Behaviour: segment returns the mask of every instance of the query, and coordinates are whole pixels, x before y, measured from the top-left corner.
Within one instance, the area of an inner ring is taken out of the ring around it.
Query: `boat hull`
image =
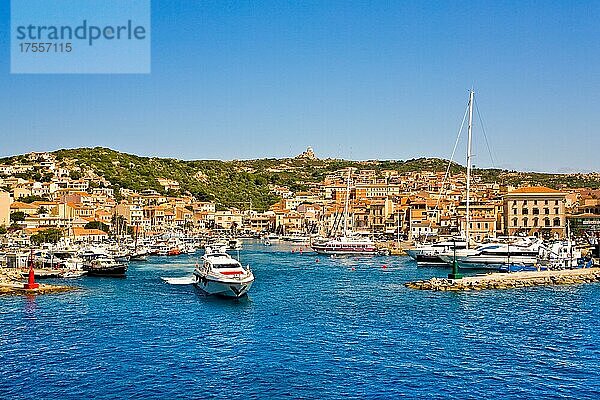
[[[313,246],[312,248],[315,252],[319,254],[334,255],[379,255],[378,251],[375,249],[371,250],[349,249],[335,249],[319,248]]]
[[[101,268],[103,267],[84,267],[84,270],[87,271],[87,275],[90,276],[116,277],[125,277],[127,270],[127,265],[118,265],[120,266]]]
[[[212,295],[231,298],[239,298],[245,296],[250,289],[253,283],[253,279],[238,281],[223,281],[217,280],[198,274],[194,274],[195,278],[194,285],[203,292],[208,295]]]
[[[537,258],[525,257],[498,258],[480,259],[466,257],[462,260],[458,261],[458,264],[461,269],[478,269],[501,270],[508,265],[519,265],[527,267],[535,266],[537,262]]]
[[[414,258],[416,261],[418,265],[440,266],[446,266],[447,264],[437,255],[421,254],[417,254]]]

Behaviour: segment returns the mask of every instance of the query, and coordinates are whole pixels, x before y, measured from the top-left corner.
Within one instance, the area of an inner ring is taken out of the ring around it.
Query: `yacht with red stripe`
[[[215,248],[207,246],[204,253],[202,265],[196,265],[194,272],[194,284],[201,290],[207,294],[226,297],[239,298],[247,294],[254,281],[254,276],[249,266],[244,267],[240,262],[226,253],[226,246]]]

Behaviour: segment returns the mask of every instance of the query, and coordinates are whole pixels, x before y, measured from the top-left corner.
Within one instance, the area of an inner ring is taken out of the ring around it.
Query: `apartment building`
[[[522,234],[535,235],[547,238],[555,237],[564,238],[566,234],[566,220],[565,203],[566,193],[561,192],[550,188],[539,186],[533,187],[524,187],[516,189],[507,193],[504,199],[504,220],[505,226],[509,235]]]

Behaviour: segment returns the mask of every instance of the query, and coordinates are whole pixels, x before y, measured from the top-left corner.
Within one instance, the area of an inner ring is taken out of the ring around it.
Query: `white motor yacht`
[[[514,243],[492,243],[478,247],[474,254],[464,256],[457,261],[461,269],[488,269],[499,270],[508,265],[514,264],[526,266],[532,266],[536,265],[542,243],[541,239],[531,238],[522,238],[524,239]],[[452,256],[448,255],[442,257],[448,262],[452,264]]]
[[[442,257],[442,255],[447,254],[453,255],[455,247],[457,252],[458,253],[467,250],[467,243],[464,239],[457,240],[448,240],[430,244],[424,244],[418,245],[406,251],[409,256],[417,261],[417,265],[446,265],[446,261]]]
[[[201,290],[210,295],[217,295],[227,297],[238,298],[246,295],[254,281],[254,276],[249,266],[243,267],[240,262],[226,253],[226,245],[218,248],[207,246],[205,250],[205,254],[202,258],[203,260],[203,265],[197,265],[194,271],[194,284]]]

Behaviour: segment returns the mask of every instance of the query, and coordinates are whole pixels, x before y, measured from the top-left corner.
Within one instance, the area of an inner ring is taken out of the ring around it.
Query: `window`
[[[547,215],[549,214],[549,208],[544,208],[544,214]]]
[[[548,200],[545,200],[544,203],[544,205],[548,205]]]
[[[533,226],[536,227],[538,226],[538,218],[536,217],[537,218],[533,218]]]
[[[516,227],[518,223],[518,222],[517,218],[513,218],[513,227]]]
[[[544,226],[546,227],[550,227],[550,219],[548,218],[544,218]]]
[[[537,200],[534,200],[533,204],[534,202],[534,205],[537,205]]]
[[[477,223],[477,229],[481,229],[481,223]]]
[[[513,202],[513,206],[517,206],[517,202],[515,199]]]
[[[554,218],[553,223],[554,226],[556,227],[560,226],[560,218]]]
[[[559,208],[554,208],[554,214],[559,214]]]
[[[529,214],[528,213],[528,209],[527,208],[523,208],[522,210],[522,214],[525,215]]]
[[[517,214],[517,210],[515,207],[513,210],[513,214],[516,215]]]
[[[539,209],[537,208],[533,208],[532,213],[535,215],[539,215]]]
[[[487,230],[489,226],[490,225],[486,222],[484,225],[485,229]]]
[[[523,218],[523,226],[526,227],[528,226],[528,218],[524,217],[526,218]]]
[[[523,204],[525,206],[528,204],[526,199],[525,201],[524,199]]]

